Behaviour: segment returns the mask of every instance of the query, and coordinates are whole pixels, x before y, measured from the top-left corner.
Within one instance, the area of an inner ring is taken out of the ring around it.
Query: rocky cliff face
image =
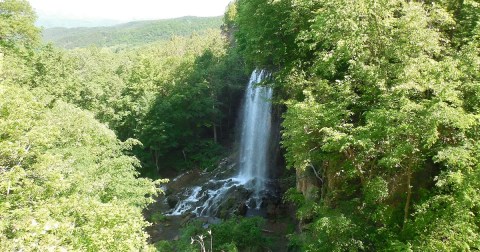
[[[302,193],[307,200],[313,200],[317,198],[318,198],[321,188],[321,186],[318,179],[312,171],[308,170],[303,170],[297,169],[296,172],[296,187],[298,191]]]

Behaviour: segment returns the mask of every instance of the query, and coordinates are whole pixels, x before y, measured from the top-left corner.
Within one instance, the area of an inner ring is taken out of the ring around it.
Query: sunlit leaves
[[[2,0],[0,3],[0,48],[3,47],[9,50],[17,50],[22,48],[20,47],[28,47],[33,45],[39,41],[39,30],[34,25],[36,15],[27,1],[23,0]]]
[[[427,2],[392,0],[368,1],[281,1],[239,0],[239,25],[238,40],[242,50],[257,63],[279,69],[275,81],[287,108],[284,118],[283,145],[286,150],[286,160],[289,165],[301,170],[312,165],[323,171],[323,183],[322,202],[366,229],[375,228],[360,240],[377,248],[430,251],[441,250],[468,250],[478,248],[478,222],[473,216],[479,215],[478,164],[479,96],[480,92],[479,1],[453,1]],[[280,28],[267,38],[253,34],[272,34],[263,26],[273,21]],[[314,237],[325,234],[332,227],[326,224],[313,231],[307,231]],[[331,250],[339,248],[333,239],[320,244]],[[266,12],[275,7],[284,17],[280,19]],[[357,205],[353,214],[350,208],[342,208],[343,203]],[[317,221],[330,222],[319,214]],[[280,39],[294,37],[294,41]],[[346,238],[341,244],[350,244]],[[298,4],[302,8],[289,8]],[[404,217],[401,223],[400,210]],[[262,8],[258,12],[253,7]],[[298,16],[299,11],[306,15]],[[277,50],[270,49],[273,44]]]
[[[85,250],[119,250],[146,249],[146,235],[142,229],[147,225],[141,213],[141,208],[151,201],[150,196],[157,193],[156,185],[147,179],[137,179],[136,166],[139,162],[134,158],[121,153],[125,148],[112,131],[94,119],[93,115],[63,102],[56,102],[48,106],[42,98],[37,98],[25,89],[0,85],[0,94],[0,125],[4,130],[0,140],[0,210],[2,221],[0,228],[0,246],[4,251],[17,250],[44,250],[48,248]]]

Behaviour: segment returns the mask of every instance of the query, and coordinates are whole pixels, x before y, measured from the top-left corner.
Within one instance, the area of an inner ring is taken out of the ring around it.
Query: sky
[[[222,16],[230,0],[28,0],[37,13],[40,19],[47,19],[58,18],[84,20],[114,20],[123,22],[135,20],[144,20],[172,18],[186,16]]]

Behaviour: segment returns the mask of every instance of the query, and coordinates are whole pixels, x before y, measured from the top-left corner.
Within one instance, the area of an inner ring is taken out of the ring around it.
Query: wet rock
[[[270,203],[272,197],[276,197],[277,193],[277,187],[276,182],[271,181],[267,182],[268,189],[259,195],[252,196],[257,180],[252,180],[246,182],[236,177],[236,164],[233,157],[229,157],[222,160],[216,169],[210,172],[191,171],[179,176],[166,186],[172,192],[164,198],[165,206],[170,209],[164,211],[167,215],[173,213],[182,215],[182,219],[187,217],[181,213],[193,214],[195,217],[212,216],[223,219],[229,218],[233,216],[260,216],[275,215],[280,211],[275,202]]]
[[[173,192],[171,189],[167,188],[163,190],[164,196],[170,196]]]
[[[190,222],[190,219],[191,221],[194,217],[195,219],[195,215],[189,214],[185,214],[185,217],[184,215],[181,221],[181,226],[184,226]]]
[[[198,170],[193,170],[186,172],[175,178],[169,183],[168,183],[167,187],[168,189],[173,191],[174,192],[182,191],[185,187],[187,185],[193,184],[200,176],[200,171]]]
[[[278,206],[277,206],[274,204],[268,204],[266,208],[266,211],[267,217],[272,218],[277,217],[279,213]]]
[[[238,207],[236,213],[237,211],[238,215],[243,216],[245,216],[247,212],[248,208],[246,204],[240,204]]]
[[[239,215],[244,216],[248,209],[246,202],[249,198],[252,192],[248,190],[243,187],[238,187],[233,187],[228,193],[227,196],[220,205],[218,212],[216,214],[217,217],[224,219],[235,215]]]
[[[177,204],[179,200],[178,197],[174,196],[175,195],[171,195],[167,197],[167,203],[170,208],[174,208]]]

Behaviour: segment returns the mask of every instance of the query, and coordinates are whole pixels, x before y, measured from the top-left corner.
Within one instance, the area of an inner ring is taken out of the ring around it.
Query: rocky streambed
[[[158,197],[155,203],[149,206],[145,213],[146,217],[154,223],[148,230],[153,243],[160,240],[174,240],[179,238],[179,230],[193,221],[201,221],[206,229],[210,225],[219,223],[226,219],[238,216],[261,216],[267,219],[267,225],[271,228],[264,231],[269,235],[285,232],[286,226],[276,221],[289,215],[289,208],[283,204],[281,197],[283,190],[277,180],[265,181],[267,189],[257,198],[252,185],[256,181],[244,181],[237,177],[237,166],[233,157],[223,159],[215,170],[209,171],[192,170],[171,179],[169,183],[163,186],[165,194]]]

